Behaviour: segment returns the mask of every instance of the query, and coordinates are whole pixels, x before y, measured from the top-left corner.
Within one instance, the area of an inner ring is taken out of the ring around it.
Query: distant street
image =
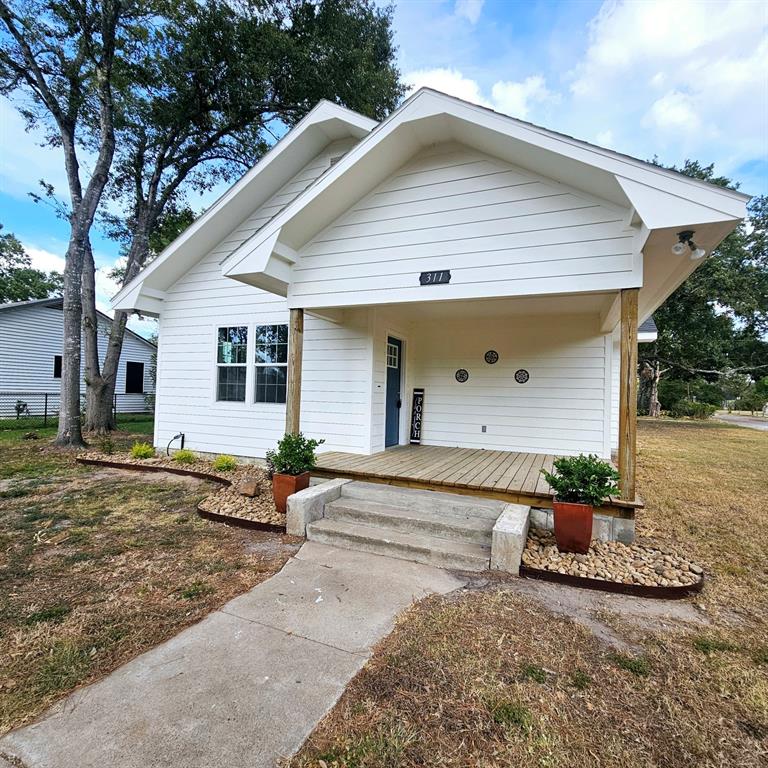
[[[768,418],[764,418],[759,416],[750,416],[737,414],[719,413],[714,416],[718,420],[761,431],[768,431]]]

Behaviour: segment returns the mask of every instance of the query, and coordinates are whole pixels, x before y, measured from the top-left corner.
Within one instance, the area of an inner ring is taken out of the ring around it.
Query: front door
[[[386,367],[387,367],[386,396],[385,445],[387,447],[399,444],[399,433],[401,398],[402,342],[392,337],[388,337],[387,342]]]

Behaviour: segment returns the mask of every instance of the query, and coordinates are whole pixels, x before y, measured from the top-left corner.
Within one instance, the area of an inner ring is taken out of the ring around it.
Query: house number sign
[[[429,285],[446,284],[450,282],[451,278],[451,274],[450,270],[440,270],[438,271],[433,271],[421,272],[419,280],[422,286]]]
[[[414,388],[413,392],[412,407],[410,444],[419,445],[421,441],[421,437],[424,397],[424,388]]]

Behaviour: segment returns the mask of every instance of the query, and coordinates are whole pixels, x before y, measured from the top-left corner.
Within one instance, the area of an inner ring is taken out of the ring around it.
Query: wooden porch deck
[[[410,487],[497,498],[514,503],[523,503],[546,507],[551,506],[553,494],[540,469],[552,469],[555,455],[481,449],[468,449],[433,446],[410,446],[401,446],[371,455],[365,455],[342,452],[329,452],[318,454],[314,475],[322,477],[338,477]],[[642,506],[639,502],[613,500],[600,511],[623,517],[632,516],[634,508]]]

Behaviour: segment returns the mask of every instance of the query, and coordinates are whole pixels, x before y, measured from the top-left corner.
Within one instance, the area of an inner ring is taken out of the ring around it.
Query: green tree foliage
[[[758,196],[749,203],[747,221],[740,224],[653,315],[659,331],[657,343],[640,345],[640,362],[664,371],[667,380],[658,381],[659,399],[663,408],[668,411],[680,400],[694,398],[698,401],[721,405],[723,401],[733,396],[728,381],[740,376],[748,382],[763,376],[768,367],[768,197]],[[681,167],[672,169],[691,177],[729,188],[739,186],[726,177],[715,175],[714,166],[688,160]]]
[[[31,267],[31,258],[25,251],[20,241],[11,233],[4,234],[0,233],[0,303],[27,301],[31,299],[42,299],[61,294],[62,284],[62,274],[55,272],[48,273]]]
[[[392,9],[378,7],[373,0],[253,0],[237,3],[220,0],[178,0],[159,15],[144,43],[142,62],[119,89],[116,151],[109,193],[121,213],[104,216],[112,235],[123,244],[124,263],[118,276],[127,283],[193,219],[185,197],[189,191],[201,192],[231,181],[260,159],[280,135],[299,121],[323,98],[376,118],[383,118],[402,98],[391,28]],[[93,285],[86,292],[86,378],[89,388],[86,412],[88,428],[102,431],[111,427],[106,403],[110,403],[126,320],[125,312],[116,312],[103,366],[96,351],[96,324],[87,318],[95,313]]]

